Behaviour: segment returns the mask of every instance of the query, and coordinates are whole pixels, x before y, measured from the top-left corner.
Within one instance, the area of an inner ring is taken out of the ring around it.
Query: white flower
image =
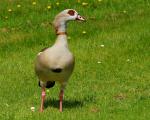
[[[123,13],[127,13],[126,9],[125,11],[124,9]]]
[[[85,2],[84,3],[83,1],[82,6],[87,6],[89,4]]]
[[[22,6],[19,4],[16,6],[19,8]]]
[[[35,0],[34,2],[32,2],[33,5],[37,5],[36,4]]]
[[[131,60],[129,59],[125,60],[128,62]]]
[[[99,46],[104,47],[104,45],[102,44]]]
[[[8,12],[12,12],[12,9],[8,9]]]
[[[86,34],[86,31],[82,31],[83,34]]]
[[[58,6],[61,4],[58,2],[55,4]]]
[[[47,9],[51,9],[51,8],[50,4],[48,7],[47,5]]]
[[[30,109],[32,109],[30,110],[34,112],[35,111],[35,107],[32,106]]]
[[[96,63],[100,64],[102,62],[99,61]]]

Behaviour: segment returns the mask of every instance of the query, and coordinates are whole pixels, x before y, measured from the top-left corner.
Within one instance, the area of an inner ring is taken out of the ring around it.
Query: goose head
[[[63,25],[67,25],[65,24],[69,21],[85,21],[85,18],[79,15],[78,12],[72,9],[68,9],[64,10],[57,15],[56,16],[53,22],[54,27],[57,28]]]

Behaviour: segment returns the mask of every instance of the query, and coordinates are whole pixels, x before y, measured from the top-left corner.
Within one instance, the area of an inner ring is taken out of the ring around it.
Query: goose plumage
[[[53,46],[41,50],[38,54],[35,61],[35,71],[39,81],[39,86],[40,86],[42,90],[41,97],[41,102],[40,111],[42,112],[44,108],[44,102],[46,94],[45,92],[45,88],[50,88],[54,86],[56,81],[57,82],[60,83],[60,91],[59,98],[60,100],[59,105],[59,109],[61,113],[62,111],[62,104],[64,92],[64,90],[71,75],[73,71],[75,62],[75,59],[73,55],[70,51],[68,47],[66,29],[67,25],[67,21],[76,20],[84,21],[85,19],[78,14],[75,10],[71,9],[66,9],[58,14],[55,18],[53,22],[54,27],[55,27],[57,38]]]

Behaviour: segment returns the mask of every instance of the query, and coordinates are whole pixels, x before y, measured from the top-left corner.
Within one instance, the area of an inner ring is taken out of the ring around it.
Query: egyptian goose
[[[62,111],[62,103],[63,99],[64,91],[65,88],[69,78],[73,71],[75,62],[73,54],[69,51],[67,40],[67,36],[66,32],[67,22],[73,20],[85,21],[85,19],[78,14],[75,10],[71,9],[66,9],[58,14],[55,18],[53,22],[53,24],[55,28],[57,37],[56,41],[52,47],[46,48],[39,52],[35,61],[35,70],[37,77],[38,75],[39,82],[39,86],[40,86],[42,90],[41,97],[41,102],[40,111],[41,113],[44,109],[44,102],[46,94],[45,92],[45,88],[50,88],[54,86],[55,85],[55,81],[59,83],[60,83],[60,91],[59,98],[60,100],[59,105],[59,109],[61,113]]]

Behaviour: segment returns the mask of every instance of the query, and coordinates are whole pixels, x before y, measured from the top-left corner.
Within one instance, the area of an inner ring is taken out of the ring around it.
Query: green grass
[[[102,0],[101,2],[89,0],[82,1],[79,3],[75,0],[68,0],[68,2],[61,0],[59,6],[56,6],[56,1],[44,0],[37,0],[37,5],[32,5],[32,0],[1,0],[0,3],[0,80],[0,120],[42,120],[56,120],[60,119],[71,120],[139,120],[150,120],[150,13],[150,0]],[[54,42],[56,37],[52,26],[49,24],[57,13],[66,8],[71,8],[76,9],[79,13],[87,18],[87,23],[70,22],[68,28],[68,35],[72,38],[68,41],[71,50],[74,54],[76,58],[76,67],[65,91],[64,106],[64,110],[61,114],[58,109],[58,100],[59,86],[58,84],[47,93],[44,113],[39,113],[38,111],[40,104],[40,97],[41,91],[39,87],[38,88],[37,78],[34,73],[34,60],[38,52],[44,47],[51,46]],[[30,107],[35,106],[35,112],[31,112]],[[82,6],[82,2],[88,2],[88,6]],[[47,10],[48,5],[52,5],[52,9]],[[17,8],[17,4],[21,4],[21,8]],[[82,34],[82,31],[86,31],[88,34]],[[8,9],[12,9],[12,12],[8,12]],[[100,46],[104,44],[104,48]],[[97,64],[99,60],[101,63]]]

